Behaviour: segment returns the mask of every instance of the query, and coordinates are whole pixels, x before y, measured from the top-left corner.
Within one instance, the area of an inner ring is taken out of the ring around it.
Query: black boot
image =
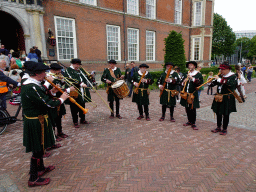
[[[40,159],[38,159],[33,157],[31,158],[30,169],[30,176],[29,181],[33,181],[32,182],[37,180],[38,176],[37,170],[38,172],[38,166]]]

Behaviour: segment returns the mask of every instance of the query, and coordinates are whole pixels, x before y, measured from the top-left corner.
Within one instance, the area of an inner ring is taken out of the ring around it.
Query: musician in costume
[[[160,103],[162,106],[162,115],[159,121],[164,121],[167,107],[170,108],[170,120],[171,122],[175,122],[175,120],[173,116],[174,110],[175,105],[176,107],[176,97],[179,93],[177,90],[177,85],[179,82],[179,76],[177,72],[173,69],[174,65],[172,62],[168,62],[166,63],[165,64],[166,70],[161,75],[158,81],[159,86],[161,95],[160,98]],[[169,71],[170,72],[168,77],[166,79],[166,77]],[[172,68],[172,69],[169,68],[173,67]]]
[[[232,72],[231,71],[231,67],[227,62],[222,63],[219,68],[222,76],[221,79],[218,75],[214,76],[215,80],[213,81],[212,82],[211,86],[213,86],[217,85],[217,94],[216,94],[211,107],[214,113],[216,113],[217,117],[217,128],[213,130],[211,130],[211,132],[216,133],[220,132],[220,135],[226,135],[227,133],[227,129],[229,122],[230,113],[235,112],[236,112],[236,103],[234,95],[231,93],[235,91],[237,84],[237,75]],[[222,124],[223,125],[223,129],[221,129]]]
[[[64,134],[62,130],[62,118],[66,113],[66,111],[64,103],[59,106],[55,108],[51,108],[50,111],[49,111],[52,122],[53,127],[56,128],[57,128],[57,135],[56,140],[60,142],[61,138],[65,138],[69,136],[65,134]],[[52,82],[60,87],[63,87],[65,84],[65,82],[63,78],[62,77],[61,71],[63,68],[63,67],[56,63],[52,63],[50,66],[50,73],[46,76],[48,77],[50,76],[55,79]],[[45,84],[50,90],[53,88],[47,80],[45,83]],[[55,98],[59,98],[61,95],[60,91],[59,93],[58,91]],[[72,86],[72,91],[76,91],[75,90]]]
[[[90,102],[91,102],[91,97],[89,89],[88,75],[81,70],[80,69],[81,65],[81,60],[79,59],[72,59],[71,62],[71,66],[66,69],[65,72],[64,76],[70,79],[76,80],[73,82],[73,86],[77,88],[79,91],[76,90],[75,92],[70,92],[70,96],[72,96],[72,93],[75,93],[74,98],[78,104],[80,104],[84,109],[85,107],[85,103]],[[73,103],[69,101],[66,103],[70,104],[70,108],[73,121],[74,125],[75,128],[79,128],[78,121],[78,115],[79,113],[80,120],[80,124],[89,124],[89,122],[85,120],[85,115],[82,110]],[[68,88],[68,85],[66,85],[66,88]]]
[[[108,60],[109,66],[109,68],[105,68],[102,76],[101,79],[102,82],[107,83],[107,90],[109,106],[110,107],[112,111],[110,117],[108,118],[114,118],[114,100],[116,103],[116,117],[120,119],[122,119],[122,118],[119,113],[120,107],[120,100],[114,92],[112,88],[111,87],[112,84],[118,80],[124,78],[124,75],[121,74],[121,70],[120,69],[116,67],[116,61],[114,60],[110,60],[109,62]]]
[[[146,116],[146,120],[149,121],[151,120],[149,116],[149,107],[148,109],[149,103],[149,91],[148,87],[153,83],[153,79],[151,75],[147,70],[149,67],[149,66],[145,64],[141,64],[139,67],[139,71],[134,73],[132,77],[132,82],[135,87],[134,90],[133,95],[132,102],[136,102],[138,107],[139,113],[140,114],[138,118],[136,119],[141,120],[143,117],[144,119],[143,112],[143,105],[144,107],[144,111]]]
[[[180,104],[184,107],[185,107],[186,112],[188,121],[187,123],[183,124],[183,126],[191,126],[194,130],[198,130],[197,126],[196,125],[196,108],[200,108],[198,96],[198,92],[196,88],[196,87],[200,86],[203,82],[203,78],[201,73],[199,71],[195,70],[197,67],[197,63],[194,61],[190,61],[186,63],[186,67],[189,69],[188,74],[185,74],[185,78],[183,82],[184,87],[180,94],[181,95],[181,99]]]
[[[51,121],[48,114],[49,108],[54,108],[61,105],[68,97],[67,93],[62,94],[59,99],[53,99],[47,94],[46,89],[42,86],[41,81],[43,81],[46,75],[45,70],[50,69],[42,63],[38,63],[30,69],[30,77],[22,83],[21,94],[22,105],[24,116],[24,121],[23,125],[24,129],[23,138],[23,144],[26,148],[26,152],[32,152],[30,167],[30,177],[28,183],[29,186],[47,185],[51,180],[48,178],[41,178],[41,176],[47,172],[51,171],[56,167],[52,166],[45,167],[43,160],[44,149],[52,146],[55,142]],[[53,89],[50,94],[54,95],[57,91]]]

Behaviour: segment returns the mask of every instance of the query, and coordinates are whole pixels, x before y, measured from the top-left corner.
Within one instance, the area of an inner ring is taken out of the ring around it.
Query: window
[[[154,61],[155,59],[155,32],[153,31],[146,31],[146,60],[149,61]]]
[[[200,60],[200,50],[201,38],[199,37],[195,38],[193,38],[193,60]]]
[[[139,4],[138,0],[127,0],[127,13],[137,15],[139,15]]]
[[[121,59],[120,39],[120,28],[119,26],[107,25],[107,52],[108,60],[110,60],[112,59],[120,61]]]
[[[155,19],[156,17],[156,13],[155,15],[156,11],[156,1],[154,0],[146,0],[146,17],[151,19]]]
[[[182,16],[182,0],[175,0],[175,23],[177,24],[181,24]]]
[[[75,20],[73,19],[61,17],[54,16],[55,22],[55,30],[57,45],[57,51],[58,59],[61,60],[69,60],[72,58],[78,57],[77,56],[76,40],[75,25]]]
[[[97,0],[80,0],[80,2],[85,4],[94,5],[96,6],[97,4]]]
[[[194,25],[197,26],[201,26],[202,24],[202,1],[198,1],[200,2],[195,2],[194,15]]]
[[[128,60],[131,61],[138,61],[139,59],[139,30],[137,29],[133,29],[129,28],[128,31]]]

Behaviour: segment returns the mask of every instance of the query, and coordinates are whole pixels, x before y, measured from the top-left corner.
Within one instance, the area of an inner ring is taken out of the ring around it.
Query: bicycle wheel
[[[2,118],[6,118],[10,116],[9,115],[5,110],[0,110],[0,135],[5,131],[8,125],[6,122],[6,119],[5,121],[1,121]]]

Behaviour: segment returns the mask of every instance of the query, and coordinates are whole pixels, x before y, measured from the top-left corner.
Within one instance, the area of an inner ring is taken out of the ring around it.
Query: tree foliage
[[[235,44],[239,49],[239,59],[238,59],[240,62],[240,52],[242,49],[242,54],[241,52],[242,58],[249,59],[250,59],[248,55],[250,49],[251,41],[250,39],[246,37],[242,37],[242,38],[237,39],[235,43]]]
[[[248,53],[248,59],[249,57],[252,61],[253,56],[256,56],[256,36],[255,36],[251,39],[250,48],[250,49]]]
[[[212,48],[212,54],[215,55],[219,55],[217,56],[224,55],[225,57],[233,55],[234,54],[235,48],[236,35],[235,34],[230,26],[228,26],[226,20],[220,15],[216,13],[214,14],[213,29]]]
[[[174,31],[171,31],[167,38],[165,38],[165,50],[164,62],[170,62],[174,63],[175,66],[179,66],[181,70],[181,71],[185,71],[185,67],[186,59],[185,55],[184,44],[185,40],[182,38],[182,34],[177,32],[173,30]]]

